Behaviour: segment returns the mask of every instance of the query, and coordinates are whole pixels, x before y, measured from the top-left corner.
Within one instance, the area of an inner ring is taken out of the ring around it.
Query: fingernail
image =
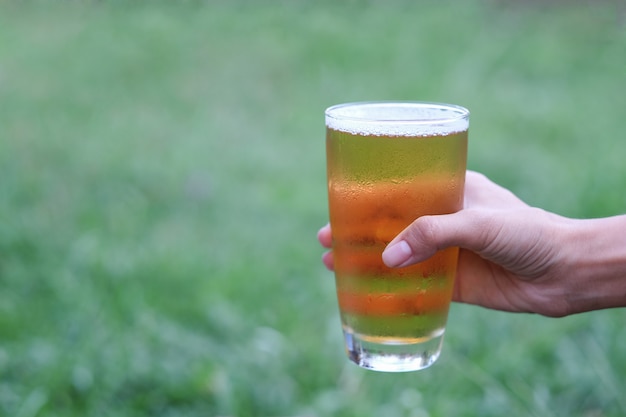
[[[412,251],[410,247],[406,241],[402,240],[403,241],[398,242],[391,246],[389,246],[384,250],[382,255],[383,261],[388,267],[397,267],[402,265],[410,259],[412,255]]]

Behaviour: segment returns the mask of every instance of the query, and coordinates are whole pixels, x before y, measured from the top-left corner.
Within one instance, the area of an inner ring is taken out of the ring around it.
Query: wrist
[[[565,275],[560,277],[565,286],[565,297],[568,307],[568,314],[578,313],[586,311],[626,306],[626,216],[618,216],[600,219],[573,220],[571,226],[564,242],[566,248],[564,261],[566,266],[562,271]]]

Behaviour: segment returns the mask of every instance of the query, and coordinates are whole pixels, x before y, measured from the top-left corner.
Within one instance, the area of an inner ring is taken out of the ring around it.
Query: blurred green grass
[[[5,2],[0,5],[0,396],[0,414],[16,416],[194,416],[198,415],[245,416],[618,416],[626,414],[626,335],[623,310],[602,311],[558,320],[488,311],[470,306],[453,306],[443,357],[433,368],[420,373],[384,375],[358,369],[344,358],[331,274],[322,268],[315,232],[326,220],[323,109],[345,101],[385,99],[429,100],[457,103],[472,110],[469,165],[515,191],[529,203],[569,216],[590,217],[623,213],[626,207],[623,126],[626,98],[626,11],[622,3],[468,1],[464,2],[393,1],[239,2]]]

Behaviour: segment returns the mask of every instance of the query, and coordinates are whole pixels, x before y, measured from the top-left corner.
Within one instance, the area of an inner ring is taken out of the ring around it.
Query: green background
[[[323,110],[336,103],[365,100],[423,100],[456,103],[471,109],[469,168],[483,172],[531,204],[575,218],[620,214],[626,210],[625,120],[626,112],[626,8],[623,1],[341,1],[162,1],[7,1],[0,3],[0,416],[413,416],[622,416],[626,414],[626,335],[624,310],[601,311],[559,319],[496,312],[465,305],[453,305],[442,358],[429,371],[388,375],[359,369],[344,357],[332,274],[323,268],[315,233],[327,221]]]

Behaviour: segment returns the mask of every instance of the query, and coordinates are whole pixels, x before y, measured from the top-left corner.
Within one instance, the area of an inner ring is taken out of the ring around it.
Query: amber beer
[[[349,357],[363,367],[385,371],[403,371],[421,369],[433,363],[439,355],[453,289],[459,248],[450,248],[439,252],[424,262],[404,268],[389,268],[383,264],[381,254],[390,241],[417,218],[424,215],[451,213],[462,209],[468,138],[468,111],[456,106],[427,103],[354,103],[332,107],[326,111],[327,134],[326,141],[330,224],[332,228],[334,264],[339,307]]]

